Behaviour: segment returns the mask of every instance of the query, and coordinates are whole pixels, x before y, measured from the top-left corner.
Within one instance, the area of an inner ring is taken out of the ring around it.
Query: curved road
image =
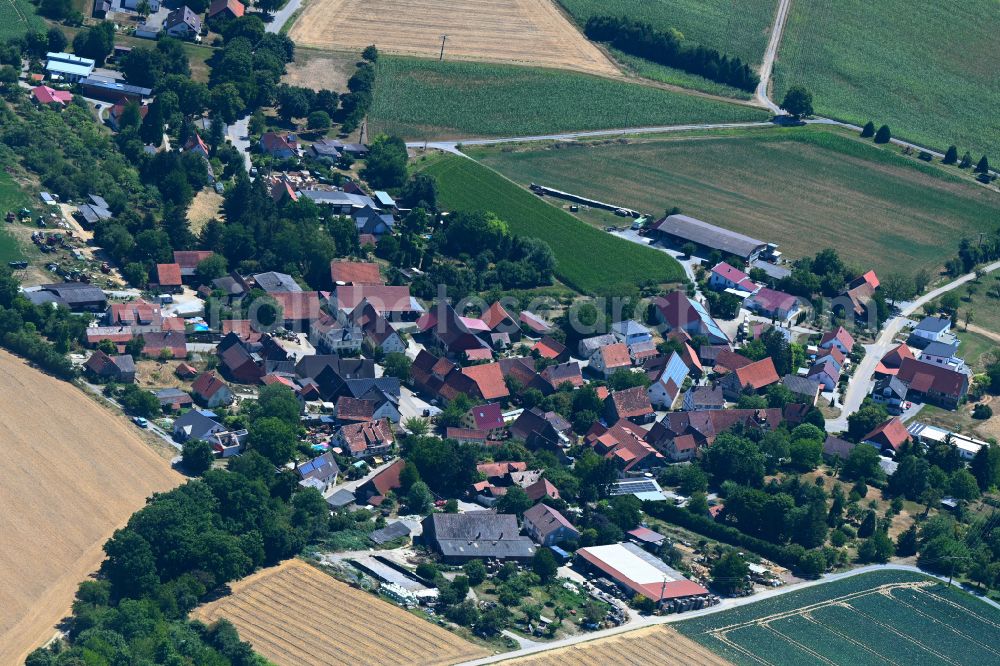
[[[946,582],[948,578],[929,573],[911,565],[885,564],[865,566],[845,572],[833,574],[826,574],[819,579],[781,588],[763,591],[750,597],[726,599],[716,606],[700,610],[665,616],[646,616],[634,622],[610,629],[579,635],[569,638],[511,651],[464,663],[460,666],[476,666],[500,662],[629,632],[651,626],[674,623],[705,615],[713,614],[807,588],[832,582],[874,571],[885,570],[911,571]],[[998,609],[1000,605],[986,597],[977,597],[986,603]],[[952,586],[963,589],[961,585],[953,582]]]
[[[973,272],[962,276],[925,294],[916,300],[908,303],[891,319],[886,322],[875,343],[866,347],[866,353],[850,381],[846,392],[842,399],[842,413],[838,418],[826,420],[826,431],[831,432],[841,432],[847,430],[849,416],[858,410],[874,384],[873,377],[876,365],[886,353],[892,349],[895,336],[901,331],[907,318],[919,309],[936,298],[975,279],[977,274]],[[981,268],[986,274],[1000,269],[1000,260]]]
[[[786,23],[791,0],[780,0],[777,10],[769,42],[759,71],[760,81],[755,93],[755,102],[776,114],[781,114],[781,108],[770,99],[768,90],[775,60]]]

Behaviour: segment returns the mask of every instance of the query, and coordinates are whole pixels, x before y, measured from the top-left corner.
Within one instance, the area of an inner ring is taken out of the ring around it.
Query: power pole
[[[439,61],[443,61],[443,58],[445,50],[445,45],[447,37],[446,33],[445,35],[442,35],[442,41],[440,54],[439,59]]]

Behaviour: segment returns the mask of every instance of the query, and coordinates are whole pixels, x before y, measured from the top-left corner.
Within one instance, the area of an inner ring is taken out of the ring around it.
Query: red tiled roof
[[[486,442],[489,437],[489,432],[470,428],[452,427],[446,428],[446,438],[460,440],[476,440]]]
[[[173,255],[175,263],[179,265],[182,269],[196,269],[199,263],[215,254],[209,250],[193,250],[191,251],[174,251]]]
[[[221,328],[223,336],[233,333],[237,334],[241,339],[247,339],[257,334],[252,329],[250,320],[225,320],[221,322]]]
[[[718,353],[715,359],[714,369],[716,373],[720,373],[731,372],[747,366],[754,362],[742,355],[727,349],[721,349]]]
[[[854,337],[843,327],[841,326],[836,329],[826,332],[823,336],[820,343],[821,347],[825,345],[832,340],[836,340],[848,350],[852,349],[854,342]]]
[[[883,446],[889,446],[895,451],[899,449],[910,437],[906,427],[898,417],[893,417],[880,425],[862,438],[862,441],[870,441],[875,442]]]
[[[560,495],[558,489],[550,482],[546,479],[542,478],[524,488],[525,492],[532,501],[537,501],[546,496],[555,499],[559,499]]]
[[[737,378],[739,379],[740,385],[744,387],[748,385],[757,390],[779,381],[780,380],[773,363],[772,359],[769,357],[758,361],[754,362],[735,371]]]
[[[603,362],[604,368],[611,369],[631,366],[631,357],[627,346],[623,343],[617,343],[600,348],[597,353],[600,354]]]
[[[483,474],[488,478],[497,478],[505,476],[509,473],[514,472],[527,470],[527,462],[518,462],[500,461],[502,462],[483,463],[477,465],[477,471]]]
[[[32,89],[32,95],[37,101],[44,104],[57,103],[64,105],[68,103],[72,100],[72,93],[68,91],[55,90],[47,86],[42,85]]]
[[[227,9],[231,12],[234,18],[239,18],[243,16],[245,11],[245,6],[238,0],[214,0],[209,7],[207,15],[210,18]]]
[[[492,400],[506,397],[510,395],[505,383],[501,367],[497,362],[480,365],[463,368],[461,372],[475,382],[483,399]]]
[[[485,348],[468,349],[463,352],[467,360],[472,361],[482,361],[491,360],[493,357],[492,349]]]
[[[896,375],[904,359],[910,358],[911,359],[915,358],[911,350],[905,343],[901,343],[895,348],[889,351],[877,364],[875,370],[875,374],[888,375]]]
[[[664,600],[683,597],[704,595],[708,594],[708,590],[695,582],[682,578],[678,580],[649,583],[640,583],[628,577],[627,573],[616,569],[602,557],[595,548],[582,548],[577,550],[576,554],[607,575],[635,592],[658,603]]]
[[[753,302],[761,309],[767,312],[776,312],[780,310],[791,310],[794,306],[797,299],[792,295],[764,287],[751,297]]]
[[[377,264],[366,262],[332,261],[330,265],[331,277],[334,283],[342,283],[346,285],[384,285],[384,280],[381,275]]]
[[[212,370],[201,374],[192,384],[192,391],[200,396],[204,399],[209,399],[219,391],[227,386]]]
[[[566,346],[548,336],[545,336],[532,347],[532,351],[537,350],[542,358],[551,359],[556,359],[566,351]]]
[[[276,292],[269,295],[281,306],[285,320],[301,321],[305,320],[314,321],[320,318],[321,308],[318,292],[314,291],[305,291],[301,292]]]
[[[373,418],[375,406],[374,401],[358,399],[346,396],[340,396],[336,402],[335,411],[337,419],[343,421],[356,421],[358,422],[369,421]]]
[[[504,422],[500,405],[495,403],[476,406],[470,409],[473,421],[477,429],[486,430],[492,430],[504,427]]]
[[[522,311],[519,316],[519,321],[527,326],[535,332],[540,334],[549,332],[551,329],[551,325],[549,324],[536,314],[528,311]]]
[[[613,404],[615,412],[619,418],[633,418],[647,415],[653,412],[651,403],[645,388],[641,386],[613,392],[609,398]]]
[[[367,483],[372,485],[382,496],[386,495],[389,491],[394,490],[400,487],[400,474],[405,465],[405,461],[400,457],[388,467],[383,470],[370,479]]]
[[[493,330],[506,321],[513,322],[513,318],[503,307],[498,300],[490,306],[483,314],[481,318],[486,324],[490,330]]]
[[[367,299],[372,306],[380,313],[391,312],[412,312],[409,286],[359,285],[351,286],[338,286],[335,293],[338,307],[342,309],[354,309],[362,300]]]
[[[900,366],[897,376],[900,380],[907,384],[910,389],[923,393],[930,391],[953,397],[959,397],[968,389],[968,378],[965,374],[913,358],[904,358]]]
[[[167,264],[157,264],[157,280],[159,285],[164,286],[182,286],[181,269],[179,265],[175,263],[169,263]]]
[[[381,446],[394,441],[394,436],[387,418],[380,421],[371,421],[346,425],[341,430],[340,435],[352,453],[362,453],[371,448]]]

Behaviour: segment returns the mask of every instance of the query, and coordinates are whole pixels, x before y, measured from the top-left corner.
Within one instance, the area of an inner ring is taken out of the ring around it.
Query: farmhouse
[[[624,343],[616,343],[598,349],[591,357],[589,367],[606,378],[610,377],[615,371],[630,368],[632,363],[628,348]]]
[[[729,338],[710,315],[704,305],[688,297],[680,291],[675,291],[664,297],[653,298],[654,314],[658,322],[666,327],[668,333],[679,329],[691,335],[704,335],[711,344],[730,344]]]
[[[687,579],[677,571],[668,566],[660,559],[632,543],[617,544],[581,548],[576,553],[578,565],[587,570],[593,571],[612,580],[629,596],[640,595],[655,602],[658,607],[674,610],[684,610],[701,607],[708,604],[708,589]]]
[[[612,392],[605,400],[605,412],[610,423],[614,423],[622,419],[627,419],[637,424],[650,423],[656,416],[645,389],[641,386]]]
[[[102,380],[123,383],[134,383],[136,371],[135,363],[131,355],[121,355],[111,356],[100,350],[96,350],[87,361],[84,366],[89,375]]]
[[[711,269],[709,284],[712,288],[722,291],[732,289],[747,294],[753,294],[761,287],[752,281],[748,274],[736,268],[725,262],[720,262]]]
[[[862,443],[870,445],[887,455],[894,455],[902,445],[911,439],[906,427],[898,417],[892,417],[867,434],[862,439]]]
[[[579,363],[571,360],[570,362],[549,366],[543,369],[540,375],[550,386],[552,390],[556,390],[564,383],[568,383],[574,388],[579,388],[584,385],[584,381]]]
[[[337,286],[333,296],[331,305],[342,311],[353,311],[362,301],[366,301],[381,315],[391,320],[396,321],[400,320],[411,321],[419,317],[424,311],[423,307],[412,297],[408,286],[390,286],[364,284],[360,285],[345,285]]]
[[[968,392],[969,386],[969,376],[962,372],[957,372],[948,368],[916,359],[907,358],[902,361],[896,377],[907,386],[909,399],[926,402],[948,409],[955,409]]]
[[[293,293],[302,292],[301,286],[296,282],[292,276],[284,273],[270,271],[269,272],[253,275],[252,279],[255,285],[269,294],[282,293],[286,292]]]
[[[188,408],[193,406],[193,398],[186,392],[176,388],[164,388],[155,393],[162,409],[166,411],[178,411],[184,408]]]
[[[380,506],[388,493],[401,487],[399,478],[406,461],[400,458],[370,478],[356,490],[356,497],[359,504],[364,503],[374,506]]]
[[[768,357],[740,368],[728,374],[722,379],[720,384],[727,399],[733,401],[737,400],[742,392],[748,388],[756,392],[780,381],[773,363],[772,359]]]
[[[346,454],[356,458],[361,458],[385,455],[391,451],[395,441],[389,419],[350,424],[343,426],[337,436],[337,442],[343,449]]]
[[[682,408],[683,411],[720,410],[725,408],[725,400],[722,389],[716,386],[696,386],[685,393]]]
[[[490,511],[475,511],[458,514],[433,513],[423,520],[423,541],[441,554],[445,562],[452,564],[460,564],[472,559],[491,559],[527,562],[533,557],[536,549],[530,538],[520,535],[516,515],[496,514]]]
[[[733,231],[719,227],[685,215],[676,214],[665,217],[654,224],[654,228],[659,236],[667,242],[679,247],[689,242],[695,244],[700,250],[717,251],[740,258],[745,262],[750,262],[756,259],[769,248],[767,243]]]

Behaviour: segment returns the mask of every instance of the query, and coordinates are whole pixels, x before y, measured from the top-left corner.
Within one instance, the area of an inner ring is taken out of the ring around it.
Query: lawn
[[[1000,198],[995,193],[955,177],[943,169],[861,142],[852,136],[812,127],[758,130],[647,139],[491,147],[467,147],[465,152],[524,186],[533,182],[657,215],[674,206],[694,217],[778,244],[787,257],[809,256],[826,247],[838,248],[846,260],[860,268],[914,273],[921,267],[934,269],[956,254],[962,237],[977,238],[980,231],[992,231],[1000,218]]]
[[[760,110],[646,86],[589,75],[550,69],[453,61],[440,62],[413,58],[383,56],[379,59],[374,103],[369,117],[370,131],[396,134],[411,140],[459,138],[478,136],[525,136],[568,131],[679,124],[763,120],[769,116]]]
[[[541,238],[550,245],[557,259],[556,275],[564,283],[584,293],[596,293],[616,287],[636,285],[644,282],[665,283],[680,282],[684,277],[682,267],[666,254],[611,236],[581,222],[569,214],[549,204],[488,168],[462,157],[450,156],[417,167],[437,178],[440,204],[447,210],[491,210],[507,223],[513,233]]]
[[[807,588],[738,608],[675,624],[677,630],[737,664],[815,664],[818,653],[830,664],[891,663],[950,664],[959,663],[994,663],[998,656],[991,637],[996,635],[1000,612],[965,593],[913,572],[879,571]]]
[[[650,23],[659,30],[678,29],[684,36],[686,42],[712,47],[732,56],[738,56],[753,66],[759,64],[763,57],[778,0],[558,0],[580,25],[584,25],[589,17],[596,15],[626,16],[632,19]]]
[[[0,170],[0,220],[4,217],[8,211],[16,212],[28,203],[26,196],[6,171]],[[23,254],[20,250],[14,237],[5,229],[1,229],[0,234],[0,265],[4,265],[10,261],[22,258]],[[0,223],[6,226],[5,222]]]
[[[0,42],[6,42],[9,38],[23,35],[30,29],[45,29],[44,21],[36,13],[35,5],[27,0],[1,0],[0,5]]]
[[[801,83],[813,92],[816,112],[861,125],[870,120],[889,124],[895,135],[942,150],[955,143],[961,153],[968,149],[978,158],[984,152],[1000,160],[1000,134],[997,130],[996,109],[1000,107],[1000,92],[995,61],[1000,12],[996,0],[973,0],[945,3],[928,0],[794,0],[783,36],[775,72],[776,99],[780,100],[788,86]]]
[[[961,326],[956,327],[960,330],[966,325],[966,315],[972,313],[972,319],[970,323],[973,329],[980,328],[1000,334],[1000,272],[993,272],[961,287],[958,291],[960,297],[959,308],[959,319]]]

